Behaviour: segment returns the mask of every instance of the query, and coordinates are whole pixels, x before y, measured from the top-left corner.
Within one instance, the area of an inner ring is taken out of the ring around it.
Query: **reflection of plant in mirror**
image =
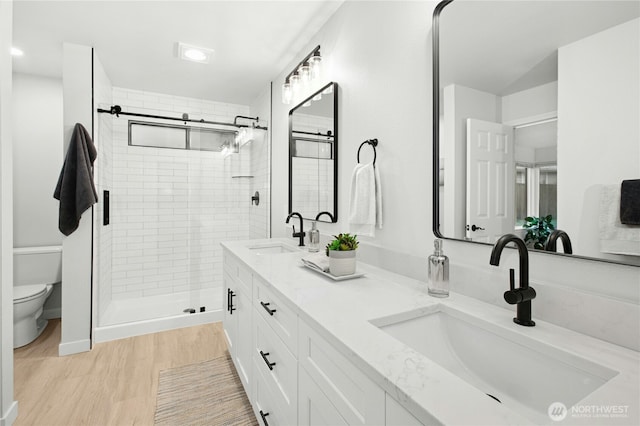
[[[358,247],[357,235],[353,235],[353,236],[348,233],[343,234],[334,235],[335,239],[330,242],[326,247],[326,255],[329,256],[329,250],[343,251],[347,251],[356,250]]]
[[[528,247],[536,249],[544,249],[544,245],[550,234],[555,228],[552,222],[552,215],[548,215],[544,217],[532,217],[528,216],[524,220],[523,228],[527,230],[524,240]]]

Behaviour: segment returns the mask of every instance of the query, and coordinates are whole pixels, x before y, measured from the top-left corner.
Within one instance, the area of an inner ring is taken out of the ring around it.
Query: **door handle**
[[[471,231],[475,232],[476,231],[481,230],[485,230],[485,228],[480,227],[473,224],[471,227]],[[467,225],[466,228],[466,230],[468,230],[470,229],[469,225]]]

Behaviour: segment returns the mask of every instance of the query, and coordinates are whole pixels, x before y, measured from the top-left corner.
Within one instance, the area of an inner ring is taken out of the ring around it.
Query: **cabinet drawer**
[[[298,368],[297,361],[278,336],[271,329],[260,315],[255,315],[254,324],[254,338],[255,346],[253,352],[253,356],[254,364],[257,365],[263,376],[274,392],[271,396],[280,400],[281,405],[287,409],[288,417],[294,418],[297,411],[297,376]]]
[[[262,374],[260,365],[254,360],[253,368],[255,373],[253,383],[253,393],[254,399],[253,404],[253,408],[259,424],[264,426],[293,425],[297,425],[297,411],[292,413],[284,406],[279,398],[275,397],[276,393]]]
[[[313,381],[306,372],[304,368],[301,368],[299,374],[300,383],[299,404],[299,426],[347,426],[348,424],[342,417],[326,396]]]
[[[356,367],[343,355],[336,350],[305,323],[301,321],[299,325],[299,362],[348,424],[355,425],[383,424],[385,417],[385,392]],[[301,388],[300,393],[304,393]]]
[[[297,353],[297,334],[298,320],[297,315],[277,297],[269,285],[256,276],[255,279],[255,289],[254,294],[255,306],[258,313],[272,329],[281,339],[295,357]]]

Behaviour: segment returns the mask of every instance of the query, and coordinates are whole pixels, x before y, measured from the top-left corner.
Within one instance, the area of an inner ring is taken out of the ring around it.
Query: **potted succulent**
[[[552,222],[552,215],[549,215],[541,217],[526,217],[523,227],[527,231],[524,240],[528,247],[531,248],[543,250],[545,242],[546,242],[550,234],[555,228]]]
[[[346,233],[341,233],[337,235],[334,235],[334,239],[326,246],[326,255],[329,256],[329,271],[332,275],[337,276],[351,275],[355,273],[356,259],[356,250],[358,246],[357,236]]]

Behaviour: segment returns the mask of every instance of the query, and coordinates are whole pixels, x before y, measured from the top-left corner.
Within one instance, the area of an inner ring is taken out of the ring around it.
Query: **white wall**
[[[552,82],[501,97],[501,119],[503,124],[513,125],[553,117],[557,114],[557,106],[558,86],[558,82]]]
[[[559,67],[558,112],[560,125],[558,132],[558,218],[573,218],[568,222],[563,222],[563,229],[571,236],[574,252],[590,256],[624,260],[640,265],[640,257],[605,254],[600,252],[598,226],[600,185],[619,184],[625,179],[637,179],[640,175],[640,86],[638,77],[640,73],[640,19],[636,19],[563,47],[559,49]],[[575,161],[577,154],[581,161]]]
[[[300,101],[330,81],[338,82],[338,137],[339,167],[338,172],[339,200],[337,224],[320,223],[319,228],[325,235],[348,231],[349,186],[359,144],[366,139],[378,138],[377,158],[382,184],[384,226],[382,230],[376,230],[376,238],[360,237],[361,241],[405,252],[417,251],[425,256],[432,236],[430,216],[431,204],[431,179],[430,175],[431,153],[431,88],[429,75],[431,44],[430,17],[436,2],[345,2],[327,23],[274,81],[273,136],[273,199],[272,216],[273,236],[291,236],[291,227],[285,224],[288,208],[288,111]],[[296,63],[317,45],[321,45],[323,60],[323,81],[310,89],[290,105],[282,105],[279,94],[283,80]],[[373,153],[362,150],[361,161],[370,161]]]
[[[260,118],[260,125],[270,128],[262,133],[264,133],[262,140],[252,142],[250,147],[251,159],[251,164],[250,168],[253,178],[250,183],[250,195],[254,195],[257,190],[259,193],[260,201],[258,206],[252,204],[250,207],[250,238],[264,238],[270,236],[270,222],[271,204],[270,181],[271,163],[270,159],[271,151],[271,119],[270,115],[272,99],[271,98],[271,85],[269,85],[253,103],[250,107],[250,116]]]
[[[13,8],[12,0],[0,1],[0,239],[0,362],[0,426],[11,425],[17,416],[17,403],[14,399],[13,382],[13,219],[12,144],[12,59],[10,55],[10,48],[12,44],[12,30]]]
[[[62,356],[90,350],[91,317],[92,251],[93,207],[82,214],[78,229],[68,236],[63,237],[62,286],[62,320],[61,341],[58,353]],[[92,135],[92,49],[89,47],[67,43],[63,45],[63,104],[64,142],[63,153],[66,153],[76,123],[81,123]]]
[[[22,74],[14,74],[13,81],[14,128],[13,132],[14,148],[14,247],[22,247],[62,245],[62,235],[58,229],[58,212],[59,202],[52,197],[63,162],[62,89],[62,81],[58,79]]]
[[[339,82],[340,191],[341,211],[338,224],[319,224],[323,237],[346,229],[348,184],[358,145],[365,138],[380,137],[378,150],[385,200],[385,229],[361,244],[358,255],[360,259],[426,282],[426,257],[432,252],[431,167],[431,14],[436,2],[346,2],[298,55],[301,59],[315,44],[322,44],[326,80]],[[533,303],[533,319],[543,320],[605,340],[639,350],[640,316],[638,289],[639,273],[635,267],[540,253],[530,253],[530,282],[538,291],[538,297]],[[513,249],[506,250],[500,268],[489,266],[491,246],[449,240],[444,243],[445,252],[451,259],[452,290],[476,297],[507,309],[515,309],[502,301],[502,294],[508,287],[508,268],[517,268],[517,257]],[[276,100],[274,104],[273,173],[273,235],[289,237],[290,229],[284,225],[287,203],[287,112],[289,108]],[[292,62],[273,82],[277,89],[294,64]]]
[[[444,141],[455,141],[443,145],[440,156],[444,159],[444,200],[443,205],[444,219],[440,228],[443,235],[464,239],[466,232],[466,207],[467,135],[467,118],[473,118],[493,122],[500,122],[500,100],[497,95],[458,85],[450,85],[444,88],[444,118],[441,130],[444,134]]]

